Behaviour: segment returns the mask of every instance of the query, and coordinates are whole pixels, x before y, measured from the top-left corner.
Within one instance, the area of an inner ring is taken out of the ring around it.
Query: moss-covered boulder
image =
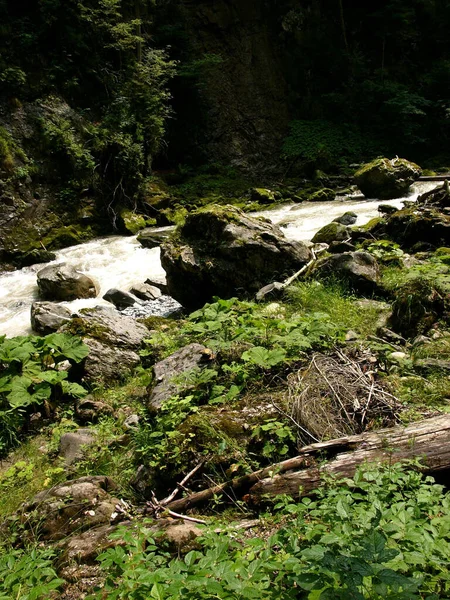
[[[349,239],[351,236],[351,230],[346,226],[340,223],[333,221],[320,229],[315,235],[312,239],[312,243],[323,243],[330,244],[335,241],[343,241]]]
[[[251,217],[234,207],[213,205],[188,215],[185,224],[178,229],[175,236],[161,246],[161,262],[167,274],[167,282],[169,293],[187,308],[194,309],[211,300],[214,295],[226,298],[235,296],[242,297],[254,294],[269,282],[288,276],[306,264],[311,259],[311,251],[301,242],[294,242],[286,239],[281,229],[264,219]]]
[[[403,248],[412,251],[419,243],[426,244],[430,247],[450,246],[450,216],[445,214],[434,208],[427,208],[423,210],[414,206],[414,207],[404,209],[389,216],[386,220],[382,220],[371,229],[371,234],[376,238],[386,237],[397,243]]]
[[[365,196],[370,198],[389,199],[401,197],[406,195],[410,187],[420,176],[422,172],[420,166],[405,159],[395,158],[391,160],[387,158],[379,158],[371,162],[362,166],[354,175],[355,181],[360,190]]]
[[[129,209],[125,208],[120,211],[119,225],[122,231],[129,234],[134,235],[138,233],[141,230],[145,228],[156,224],[156,219],[150,219],[144,215],[135,212]]]
[[[334,190],[327,188],[322,188],[311,195],[307,198],[311,202],[323,202],[332,201],[336,198],[336,193]]]

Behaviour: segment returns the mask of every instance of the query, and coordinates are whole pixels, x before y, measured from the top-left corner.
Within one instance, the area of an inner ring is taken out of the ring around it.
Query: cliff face
[[[216,160],[224,160],[240,167],[261,168],[274,163],[274,149],[279,148],[286,131],[288,120],[287,86],[282,70],[282,60],[277,43],[279,33],[278,2],[271,0],[185,0],[183,9],[187,31],[194,56],[213,55],[220,57],[221,61],[208,75],[201,92],[206,108],[206,123],[209,155]]]

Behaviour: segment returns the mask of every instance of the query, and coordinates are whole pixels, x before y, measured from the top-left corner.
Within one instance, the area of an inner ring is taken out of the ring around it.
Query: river
[[[65,262],[96,279],[100,287],[100,293],[97,298],[63,303],[75,312],[82,308],[104,304],[112,306],[101,298],[109,288],[116,288],[127,291],[134,285],[142,283],[148,278],[164,281],[165,274],[160,262],[159,248],[146,249],[141,246],[135,237],[113,236],[96,240],[58,251],[56,260],[49,264]],[[359,198],[320,203],[285,204],[273,210],[254,213],[264,216],[281,225],[286,236],[291,239],[308,241],[323,226],[347,211],[354,211],[358,216],[357,225],[362,225],[378,215],[378,207],[379,203],[388,204],[401,208],[404,198],[391,201],[363,200]],[[33,301],[38,299],[36,279],[36,273],[46,265],[40,264],[0,275],[0,335],[14,336],[30,334],[30,308]],[[407,199],[415,201],[418,195],[437,186],[437,182],[419,182],[413,188]]]

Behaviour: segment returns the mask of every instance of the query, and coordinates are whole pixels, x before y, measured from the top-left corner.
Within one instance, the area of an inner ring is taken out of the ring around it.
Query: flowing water
[[[116,288],[127,291],[134,285],[142,283],[148,278],[163,281],[165,274],[160,262],[159,248],[146,249],[141,246],[135,237],[125,237],[115,236],[100,239],[59,251],[56,260],[49,264],[65,262],[96,279],[100,287],[100,294],[96,299],[78,300],[64,304],[74,312],[82,308],[104,304],[112,306],[101,298],[109,288]],[[362,225],[378,215],[377,207],[381,203],[402,208],[402,199],[389,201],[350,199],[321,203],[286,204],[274,210],[254,213],[270,218],[274,223],[282,225],[286,238],[309,241],[320,228],[345,212],[352,211],[358,215],[357,225]],[[32,302],[38,298],[37,294],[36,273],[46,265],[40,264],[0,275],[0,335],[11,336],[31,334],[30,323],[30,309]],[[407,200],[416,200],[418,195],[440,184],[434,182],[421,182],[415,185]],[[155,312],[161,309],[156,303]]]

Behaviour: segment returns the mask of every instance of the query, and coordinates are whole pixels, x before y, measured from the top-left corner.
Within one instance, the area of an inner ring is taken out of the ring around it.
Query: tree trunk
[[[302,448],[298,456],[250,474],[198,492],[169,504],[168,509],[183,512],[195,506],[203,504],[215,495],[221,495],[229,490],[239,497],[246,495],[249,500],[257,501],[264,495],[274,496],[284,494],[294,497],[304,496],[320,486],[322,481],[322,474],[333,475],[337,477],[352,477],[359,466],[367,462],[393,463],[409,459],[422,458],[421,472],[435,472],[450,469],[450,415],[442,415],[405,427],[390,428],[313,444]]]

